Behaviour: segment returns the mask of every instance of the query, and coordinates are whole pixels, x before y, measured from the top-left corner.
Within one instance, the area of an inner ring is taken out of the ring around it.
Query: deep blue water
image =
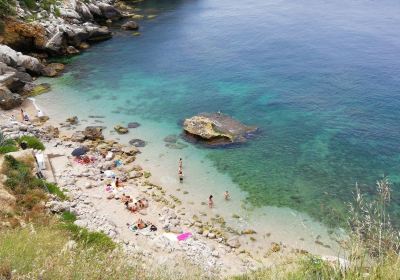
[[[117,30],[112,40],[96,45],[68,66],[75,79],[64,84],[75,91],[70,98],[84,98],[90,103],[92,99],[105,105],[97,109],[109,114],[136,115],[146,118],[174,123],[199,112],[220,110],[247,124],[256,125],[260,128],[260,134],[240,148],[211,150],[208,155],[218,170],[228,173],[237,184],[247,192],[249,201],[256,205],[287,206],[307,213],[330,224],[342,221],[346,213],[345,202],[350,200],[356,181],[360,184],[362,190],[371,196],[374,192],[376,180],[387,174],[393,183],[392,216],[400,220],[400,2],[384,0],[292,0],[218,0],[190,0],[185,1],[150,1],[140,4],[141,13],[158,15],[155,19],[141,21],[141,37]]]

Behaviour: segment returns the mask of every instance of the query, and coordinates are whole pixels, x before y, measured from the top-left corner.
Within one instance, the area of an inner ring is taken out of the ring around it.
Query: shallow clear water
[[[287,207],[306,213],[319,220],[332,225],[341,223],[346,212],[345,202],[351,200],[351,193],[357,181],[365,193],[374,194],[375,181],[385,174],[391,178],[394,188],[392,214],[395,220],[400,220],[400,81],[400,1],[336,0],[303,0],[299,1],[281,0],[258,1],[254,0],[190,1],[148,1],[140,6],[144,13],[159,15],[154,19],[141,22],[141,37],[117,30],[112,40],[98,44],[75,59],[68,67],[69,73],[52,82],[55,90],[51,98],[56,97],[59,114],[104,115],[110,123],[137,121],[148,122],[150,127],[161,132],[146,135],[162,146],[161,139],[169,134],[179,134],[181,121],[185,118],[201,112],[222,111],[247,124],[257,125],[261,132],[245,145],[229,149],[195,149],[213,163],[217,170],[228,175],[244,192],[251,203],[257,206],[269,205]],[[38,98],[39,102],[49,103],[50,94]],[[141,136],[139,130],[130,137]],[[218,191],[222,192],[226,186],[221,186]]]

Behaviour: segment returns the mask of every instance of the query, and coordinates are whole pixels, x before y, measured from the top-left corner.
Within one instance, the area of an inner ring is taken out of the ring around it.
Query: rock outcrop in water
[[[187,135],[203,141],[209,145],[224,145],[228,144],[241,143],[245,142],[249,134],[256,131],[257,127],[247,126],[226,115],[218,113],[203,113],[185,120],[183,126],[184,130]]]

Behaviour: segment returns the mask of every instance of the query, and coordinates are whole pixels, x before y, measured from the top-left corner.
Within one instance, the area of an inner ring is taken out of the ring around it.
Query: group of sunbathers
[[[133,199],[131,197],[124,194],[123,194],[121,198],[121,202],[123,202],[128,210],[132,212],[133,213],[135,213],[139,211],[148,207],[149,205],[148,200],[144,198],[143,199],[139,199],[137,202],[133,203]]]

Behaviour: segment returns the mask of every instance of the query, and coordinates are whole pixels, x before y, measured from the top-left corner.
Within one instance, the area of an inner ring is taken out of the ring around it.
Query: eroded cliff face
[[[38,23],[27,23],[21,20],[13,18],[5,18],[4,21],[4,29],[0,37],[0,43],[7,45],[15,50],[23,52],[26,51],[39,50],[44,49],[47,40],[46,31],[44,27]]]

